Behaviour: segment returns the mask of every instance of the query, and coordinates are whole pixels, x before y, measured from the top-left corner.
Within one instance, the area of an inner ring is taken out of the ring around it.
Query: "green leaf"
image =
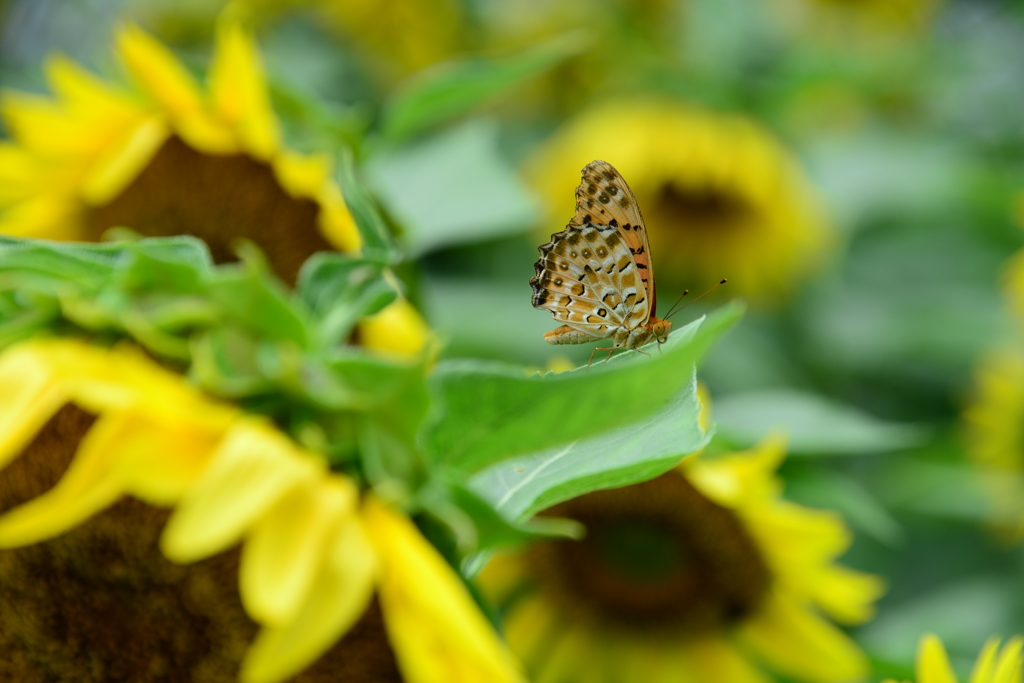
[[[392,142],[403,140],[437,124],[451,120],[468,112],[490,99],[515,87],[583,50],[587,42],[579,32],[562,36],[514,57],[502,60],[469,59],[441,64],[421,72],[400,87],[385,106],[381,130],[385,138]]]
[[[365,259],[352,258],[344,254],[320,252],[309,258],[300,271],[297,284],[298,294],[320,320],[321,330],[321,343],[325,346],[337,346],[344,342],[359,318],[377,313],[396,298],[397,292],[383,276],[384,266],[378,262]]]
[[[27,279],[34,275],[38,281],[47,277],[63,280],[73,280],[81,286],[95,286],[109,275],[123,248],[115,248],[111,245],[81,245],[77,243],[59,243],[42,240],[13,238],[0,236],[0,280],[5,288],[10,288],[8,273],[15,273],[21,278]]]
[[[361,253],[363,258],[386,264],[392,263],[398,260],[398,251],[378,207],[366,188],[357,178],[355,162],[350,151],[346,150],[340,155],[338,175],[344,198],[356,224],[363,242]]]
[[[272,339],[288,339],[307,349],[310,341],[305,309],[294,305],[283,285],[267,276],[261,269],[250,264],[220,266],[211,277],[208,292],[210,299],[221,308],[227,318],[238,322],[248,330],[254,337]]]
[[[929,430],[921,426],[886,422],[852,407],[835,402],[821,396],[792,389],[778,389],[739,394],[717,399],[713,405],[713,414],[721,436],[740,447],[752,446],[771,431],[780,431],[789,437],[789,453],[840,455],[893,451],[919,445],[929,438]]]
[[[655,344],[646,346],[647,354],[623,353],[606,362],[564,373],[525,377],[520,369],[499,364],[457,360],[440,365],[429,381],[434,409],[422,442],[432,463],[472,473],[503,459],[559,446],[566,447],[573,441],[641,420],[659,410],[693,381],[692,367],[714,340],[740,317],[743,308],[734,304],[723,308],[701,325],[699,320],[673,334],[659,353]]]
[[[583,526],[573,520],[553,518],[536,519],[523,522],[512,521],[499,514],[489,502],[470,489],[457,483],[436,480],[417,493],[421,503],[436,519],[445,523],[456,541],[457,553],[462,557],[477,553],[553,537],[566,538],[581,538],[585,532]]]
[[[157,290],[163,292],[172,291],[176,293],[196,293],[201,291],[206,278],[213,270],[212,258],[205,243],[193,237],[176,237],[156,240],[142,240],[132,243],[123,244],[123,254],[115,271],[114,284],[130,292]]]
[[[523,519],[560,502],[595,490],[619,487],[651,479],[672,468],[685,456],[702,448],[710,438],[699,426],[700,404],[696,394],[696,377],[693,373],[690,380],[656,412],[641,421],[588,438],[500,462],[476,474],[470,481],[471,488],[509,519]]]
[[[511,166],[499,149],[499,129],[492,121],[473,120],[414,144],[380,152],[366,162],[367,177],[389,212],[403,228],[401,239],[404,246],[415,255],[444,246],[493,238],[524,230],[533,223],[536,213],[531,196],[525,188],[516,169]]]
[[[425,475],[423,458],[417,442],[418,433],[428,409],[428,397],[424,381],[425,367],[421,364],[396,365],[349,351],[332,360],[330,366],[347,384],[366,398],[360,408],[367,414],[360,424],[360,453],[367,479],[375,484],[391,480],[400,480],[408,486],[417,486]]]

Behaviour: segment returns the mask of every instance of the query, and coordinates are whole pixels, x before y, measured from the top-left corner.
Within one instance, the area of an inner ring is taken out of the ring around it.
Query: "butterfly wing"
[[[541,257],[535,264],[535,276],[531,280],[534,307],[551,311],[555,319],[597,339],[609,337],[619,328],[633,328],[637,320],[646,320],[650,313],[649,301],[634,257],[620,230],[610,225],[587,223],[580,225],[570,224],[539,249]]]
[[[581,183],[576,191],[576,214],[569,225],[601,224],[616,228],[631,252],[645,290],[645,298],[649,303],[645,316],[638,322],[644,326],[650,317],[656,315],[656,297],[655,280],[646,228],[636,198],[619,172],[607,162],[595,160],[583,168]],[[637,320],[637,315],[630,315],[630,327]]]

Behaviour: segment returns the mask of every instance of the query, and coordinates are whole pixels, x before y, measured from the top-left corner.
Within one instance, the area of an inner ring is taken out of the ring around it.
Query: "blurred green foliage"
[[[965,458],[958,422],[977,357],[1013,332],[999,284],[1005,261],[1024,245],[1015,209],[1024,181],[1024,9],[1019,2],[949,0],[912,24],[874,30],[853,13],[839,31],[786,11],[815,1],[682,0],[650,4],[600,0],[582,16],[553,2],[523,4],[465,0],[466,28],[451,58],[397,82],[379,76],[380,59],[322,20],[312,4],[295,3],[254,20],[289,142],[300,149],[346,150],[341,185],[368,244],[360,259],[327,257],[308,263],[294,297],[269,278],[254,254],[242,266],[212,267],[201,246],[187,239],[57,251],[30,243],[4,242],[0,254],[0,338],[3,344],[59,323],[100,336],[130,335],[160,357],[188,366],[200,383],[221,395],[251,398],[313,385],[312,406],[350,409],[370,392],[392,392],[357,430],[366,477],[420,478],[422,508],[448,530],[458,557],[530,534],[522,521],[541,508],[587,490],[648,478],[707,441],[699,426],[691,364],[737,315],[733,309],[703,322],[690,340],[681,321],[661,357],[617,357],[587,373],[527,378],[510,363],[546,364],[554,353],[540,338],[553,322],[528,304],[535,248],[562,225],[539,226],[531,191],[517,169],[567,117],[605,100],[653,93],[752,117],[776,133],[806,168],[840,234],[840,246],[814,277],[780,307],[751,311],[710,353],[699,377],[709,386],[718,431],[708,452],[746,447],[771,430],[787,431],[793,455],[782,471],[791,500],[842,512],[858,536],[844,563],[884,576],[891,586],[874,621],[854,631],[883,676],[911,677],[915,642],[927,630],[941,635],[963,675],[986,637],[1024,631],[1024,549],[1004,546],[985,529],[989,504]],[[107,45],[115,17],[135,16],[198,65],[209,49],[211,10],[150,0],[57,3],[8,0],[1,10],[0,79],[5,87],[42,91],[41,58],[52,49],[66,52],[104,73],[114,74]],[[379,309],[395,291],[379,276],[392,265],[443,340],[442,362],[422,388],[410,369],[336,351],[358,316]],[[587,396],[592,423],[541,420],[571,391]],[[402,472],[409,449],[427,458],[420,473]],[[623,399],[645,391],[656,405]],[[579,365],[590,347],[566,352]],[[311,358],[323,381],[309,382]],[[404,434],[402,443],[388,443],[382,434]],[[448,470],[475,473],[468,483]]]

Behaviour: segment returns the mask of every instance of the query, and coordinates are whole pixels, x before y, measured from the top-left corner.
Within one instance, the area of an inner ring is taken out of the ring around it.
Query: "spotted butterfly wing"
[[[647,231],[636,199],[625,180],[617,170],[605,161],[595,160],[583,169],[581,183],[576,190],[576,213],[569,225],[582,225],[586,223],[606,224],[618,229],[620,235],[630,249],[644,285],[646,296],[649,300],[649,316],[656,316],[656,293],[653,266],[651,262]]]
[[[534,307],[548,310],[563,326],[545,334],[545,339],[552,344],[574,344],[612,337],[615,348],[637,348],[652,336],[663,342],[671,327],[670,323],[653,317],[654,303],[654,282],[646,231],[635,198],[620,174],[606,162],[594,161],[583,170],[583,179],[576,192],[577,212],[563,231],[552,235],[551,241],[539,248],[542,257],[535,264],[535,276],[531,280]]]
[[[535,264],[536,273],[531,282],[534,292],[532,302],[535,307],[551,311],[554,318],[583,334],[579,342],[611,337],[617,329],[635,326],[649,310],[644,300],[646,296],[628,247],[615,227],[587,222],[581,225],[570,224],[562,231],[553,235],[550,242],[538,248],[542,256]]]

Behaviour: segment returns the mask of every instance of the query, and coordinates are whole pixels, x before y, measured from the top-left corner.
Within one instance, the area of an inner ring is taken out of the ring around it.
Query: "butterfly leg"
[[[605,360],[607,361],[618,347],[605,348],[597,347],[593,349],[589,362],[588,360],[587,368],[589,368],[593,362],[593,358],[597,351],[602,351],[607,350],[610,352]]]

